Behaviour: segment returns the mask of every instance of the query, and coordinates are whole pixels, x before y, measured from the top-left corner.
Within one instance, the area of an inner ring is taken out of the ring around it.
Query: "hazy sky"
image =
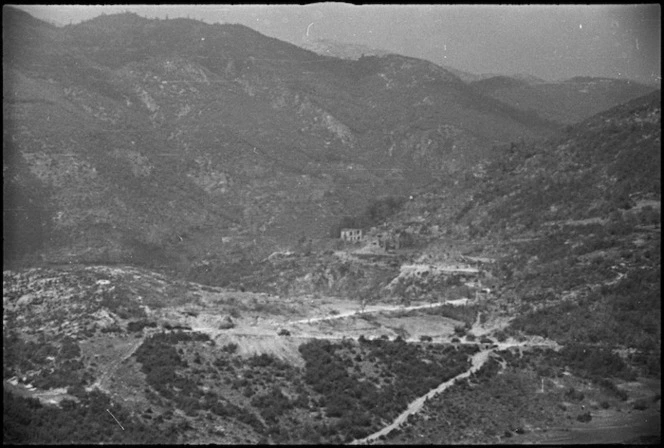
[[[597,76],[634,79],[645,82],[661,81],[661,10],[659,4],[639,5],[533,5],[511,6],[485,5],[357,5],[338,3],[317,3],[304,6],[294,5],[155,5],[67,6],[21,5],[20,7],[39,18],[60,24],[75,23],[103,14],[131,11],[147,17],[188,17],[208,22],[242,23],[266,35],[297,44],[306,39],[323,38],[361,44],[410,56],[418,57],[473,73],[529,74],[548,80],[566,79],[575,76]]]

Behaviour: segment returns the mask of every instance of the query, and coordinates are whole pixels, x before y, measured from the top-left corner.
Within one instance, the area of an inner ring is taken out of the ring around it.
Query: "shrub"
[[[585,397],[583,393],[579,391],[572,387],[570,387],[566,393],[565,392],[566,397],[576,401],[582,401]]]
[[[580,414],[575,418],[580,422],[586,423],[591,421],[592,419],[590,412],[586,412],[582,414]]]
[[[238,344],[234,343],[228,343],[222,347],[222,351],[226,352],[227,353],[232,354],[236,353],[238,348]]]
[[[495,331],[494,335],[496,339],[500,342],[504,342],[507,338],[507,334],[502,330],[500,330],[496,332]]]
[[[154,328],[158,325],[154,322],[152,322],[144,320],[140,320],[138,321],[132,321],[127,324],[127,330],[131,332],[140,332],[145,327],[149,327]]]
[[[616,396],[622,401],[626,401],[629,395],[624,391],[618,388],[614,382],[608,379],[600,378],[596,379],[596,383],[600,386],[604,388]]]
[[[633,409],[638,410],[644,410],[648,408],[648,404],[646,400],[642,399],[641,399],[634,401]]]

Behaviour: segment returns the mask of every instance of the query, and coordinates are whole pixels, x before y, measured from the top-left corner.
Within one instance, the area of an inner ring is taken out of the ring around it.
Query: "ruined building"
[[[346,228],[341,230],[340,238],[344,241],[353,242],[358,242],[362,240],[363,234],[362,229],[350,229]]]

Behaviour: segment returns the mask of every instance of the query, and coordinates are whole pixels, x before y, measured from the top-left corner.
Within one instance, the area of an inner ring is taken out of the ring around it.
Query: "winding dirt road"
[[[405,411],[400,414],[391,424],[372,434],[362,439],[351,442],[352,445],[369,443],[384,435],[386,435],[406,422],[409,416],[420,411],[427,400],[436,396],[454,384],[456,380],[466,378],[480,369],[489,358],[489,356],[493,349],[489,349],[478,352],[474,355],[471,360],[472,365],[468,370],[441,384],[436,388],[411,402]]]
[[[386,435],[406,422],[409,416],[420,411],[426,401],[438,395],[454,384],[456,380],[466,378],[481,368],[488,360],[490,355],[496,350],[504,350],[513,347],[523,348],[542,347],[558,350],[562,347],[554,341],[552,341],[539,337],[529,341],[509,341],[496,343],[490,348],[482,350],[471,357],[471,366],[468,370],[441,384],[424,395],[412,401],[403,413],[397,416],[392,423],[378,431],[364,438],[351,442],[352,445],[370,443],[382,436]],[[480,333],[481,328],[480,317],[479,315],[471,331]]]
[[[406,306],[383,306],[379,305],[371,307],[368,307],[364,310],[359,310],[331,315],[286,322],[286,324],[311,323],[328,320],[339,319],[356,315],[377,313],[387,311],[407,311],[419,309],[439,307],[445,305],[456,305],[455,301],[449,301],[447,302],[441,302],[422,305]]]

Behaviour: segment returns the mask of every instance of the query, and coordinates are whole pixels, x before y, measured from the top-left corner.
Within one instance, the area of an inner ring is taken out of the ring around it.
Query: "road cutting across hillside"
[[[407,421],[409,416],[415,414],[421,410],[427,400],[431,399],[440,394],[453,385],[457,380],[464,379],[476,372],[487,362],[491,354],[496,350],[504,350],[514,347],[518,347],[519,349],[535,347],[544,347],[558,350],[562,347],[555,342],[541,337],[539,337],[526,341],[515,341],[511,340],[494,344],[489,348],[482,350],[471,357],[471,366],[468,370],[441,384],[424,395],[417,398],[410,403],[407,408],[388,425],[376,432],[362,439],[355,440],[350,444],[365,444],[370,443],[398,428]],[[473,331],[477,331],[481,326],[479,317],[473,327]]]
[[[362,439],[354,441],[350,444],[363,444],[372,442],[382,436],[386,435],[406,422],[409,416],[414,414],[420,411],[428,399],[433,398],[455,384],[457,380],[463,379],[468,377],[473,373],[477,371],[486,363],[494,349],[487,349],[479,352],[474,355],[471,360],[471,367],[466,371],[443,383],[431,390],[426,394],[412,401],[404,412],[395,418],[392,423],[378,431]]]
[[[406,306],[391,306],[383,305],[369,306],[364,309],[320,317],[316,317],[285,322],[288,324],[298,324],[311,323],[328,320],[338,319],[365,314],[378,313],[388,311],[407,311],[419,309],[432,308],[439,307],[445,305],[453,305],[453,306],[465,304],[467,302],[457,301],[449,301],[447,302],[440,302],[422,305]]]

